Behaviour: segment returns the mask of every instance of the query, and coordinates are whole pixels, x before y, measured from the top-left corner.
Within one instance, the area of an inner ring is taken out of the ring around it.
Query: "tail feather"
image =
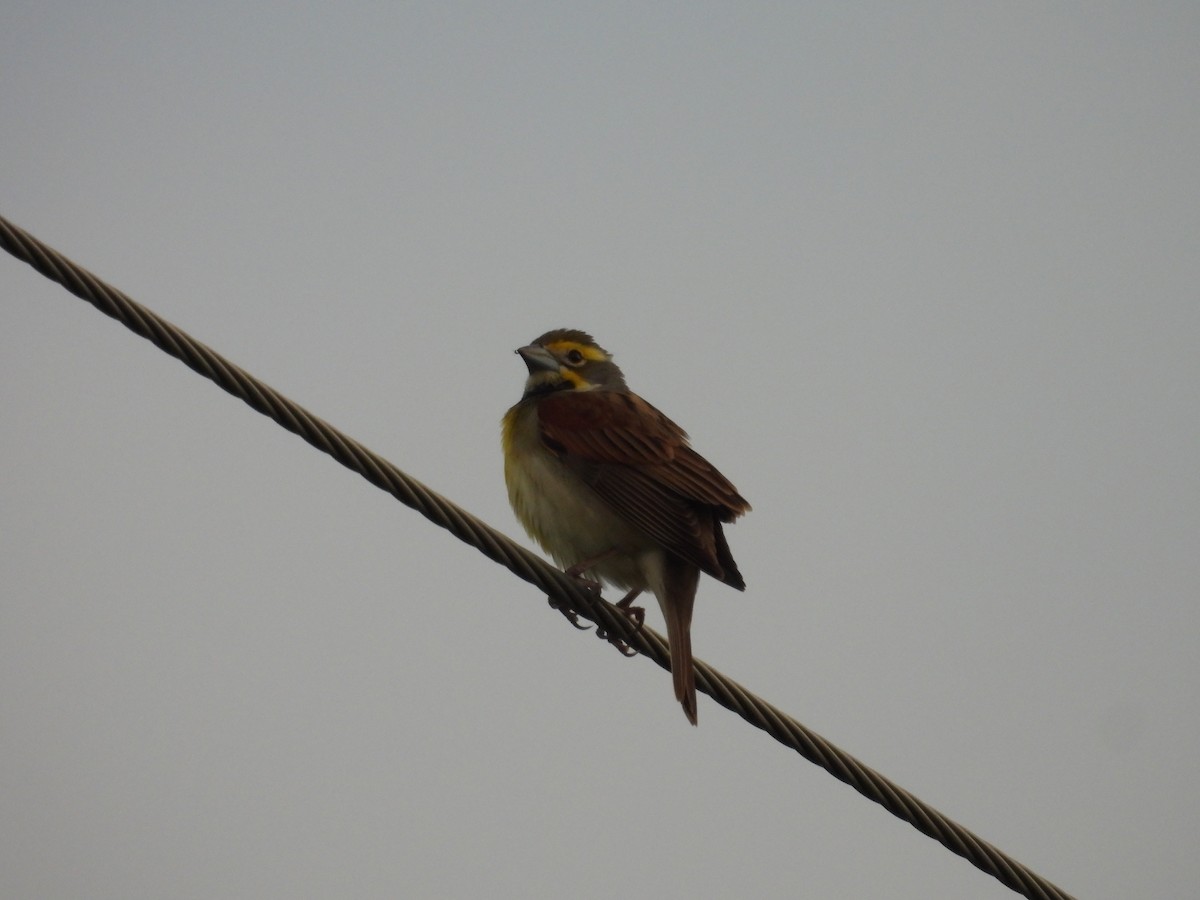
[[[691,647],[690,630],[695,597],[700,571],[696,566],[681,562],[668,568],[662,591],[658,597],[666,624],[675,697],[681,704],[687,718],[692,725],[697,725],[697,706],[694,664]]]
[[[698,724],[694,666],[690,638],[690,628],[685,624],[676,622],[676,628],[672,628],[668,619],[671,663],[675,696],[680,703],[687,718],[692,725]]]

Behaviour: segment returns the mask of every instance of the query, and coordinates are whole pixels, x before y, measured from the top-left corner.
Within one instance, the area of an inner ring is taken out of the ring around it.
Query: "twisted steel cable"
[[[554,605],[589,619],[613,641],[622,642],[669,671],[667,640],[650,628],[636,628],[624,614],[573,579],[290,400],[4,218],[0,216],[0,243],[4,249],[232,394],[472,546],[548,594]],[[1070,895],[955,822],[702,661],[696,660],[698,689],[793,750],[1018,893],[1037,900],[1070,900]]]

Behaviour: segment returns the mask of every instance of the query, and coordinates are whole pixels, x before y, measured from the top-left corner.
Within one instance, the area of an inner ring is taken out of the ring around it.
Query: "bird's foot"
[[[596,559],[590,559],[565,569],[563,572],[579,583],[585,590],[598,599],[600,596],[601,586],[598,581],[585,577],[583,573],[595,564]],[[548,595],[547,599],[550,607],[558,611],[578,630],[589,630],[591,626],[580,623],[579,615],[554,597]]]
[[[631,606],[632,601],[640,594],[641,590],[632,590],[616,604],[617,609],[634,624],[635,630],[639,630],[643,627],[645,613],[644,608]],[[637,655],[637,651],[630,647],[627,642],[597,626],[596,635],[600,638],[608,641],[625,656],[630,657]]]
[[[641,607],[636,607],[632,606],[632,602],[640,593],[640,591],[632,591],[623,598],[616,605],[624,614],[628,618],[635,624],[636,628],[640,631],[644,624],[645,610]]]
[[[578,630],[589,630],[591,626],[582,624],[580,622],[578,614],[560,603],[555,597],[547,597],[549,607],[558,611]]]

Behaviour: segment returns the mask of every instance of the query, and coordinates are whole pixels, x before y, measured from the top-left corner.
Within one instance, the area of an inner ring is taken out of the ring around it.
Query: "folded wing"
[[[538,406],[540,431],[545,445],[568,465],[617,512],[676,555],[697,565],[702,571],[740,590],[745,586],[724,536],[720,522],[731,522],[751,507],[719,471],[688,446],[686,433],[653,406],[632,393],[612,391],[572,391],[545,398]]]

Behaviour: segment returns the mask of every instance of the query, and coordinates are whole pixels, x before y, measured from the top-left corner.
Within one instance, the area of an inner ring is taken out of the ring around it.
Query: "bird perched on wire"
[[[698,722],[690,626],[701,571],[741,591],[746,587],[721,529],[751,507],[722,474],[689,446],[686,432],[630,389],[611,356],[584,331],[557,328],[518,350],[528,369],[523,397],[502,419],[505,474],[510,503],[524,528],[570,575],[588,574],[628,592],[618,605],[628,610],[633,599],[647,589],[656,596],[666,622],[675,694],[691,724]]]

